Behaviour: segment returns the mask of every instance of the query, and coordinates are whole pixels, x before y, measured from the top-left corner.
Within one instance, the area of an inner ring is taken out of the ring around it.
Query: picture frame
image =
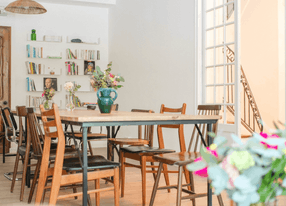
[[[89,61],[85,60],[84,63],[84,75],[92,75],[95,70],[95,61]]]
[[[48,78],[43,78],[43,86],[44,90],[49,89],[51,90],[49,91],[58,91],[57,82],[57,78],[53,78],[47,77]]]

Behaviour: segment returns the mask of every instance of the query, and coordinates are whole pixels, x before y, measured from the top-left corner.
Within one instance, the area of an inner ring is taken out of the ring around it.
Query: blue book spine
[[[33,58],[36,58],[36,49],[37,48],[33,47]]]
[[[30,91],[30,86],[29,77],[26,78],[27,84],[27,91]]]
[[[30,45],[28,43],[27,48],[27,57],[30,58],[31,57],[30,54]]]

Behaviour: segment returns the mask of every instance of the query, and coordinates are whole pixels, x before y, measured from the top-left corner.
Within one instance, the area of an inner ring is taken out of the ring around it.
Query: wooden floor
[[[11,182],[2,175],[6,172],[10,172],[13,170],[14,162],[15,157],[7,157],[5,165],[2,162],[2,155],[0,155],[0,205],[3,206],[10,205],[8,206],[13,206],[34,205],[32,204],[27,204],[27,199],[29,191],[29,188],[25,187],[25,191],[24,202],[19,202],[20,186],[20,181],[16,181],[14,192],[10,193]],[[120,199],[120,205],[125,206],[141,206],[141,174],[139,169],[135,168],[126,168],[126,184],[125,197]],[[176,205],[176,190],[171,190],[171,194],[164,190],[160,190],[157,194],[155,201],[155,206],[172,206]],[[101,192],[101,206],[114,206],[113,198],[113,194],[112,190],[107,192]],[[82,205],[82,201],[81,197],[76,200],[71,198],[63,200],[58,201],[57,205],[78,206]],[[206,179],[198,177],[195,177],[195,182],[196,192],[206,192]],[[149,202],[151,195],[154,181],[151,174],[147,174],[147,202]],[[197,206],[207,206],[207,197],[204,198],[199,198],[195,201]],[[107,149],[103,148],[93,150],[97,154],[105,155]],[[176,184],[177,180],[177,174],[170,174],[171,184]],[[230,202],[227,197],[226,193],[222,193],[225,206],[230,206]],[[192,205],[191,201],[187,200],[182,200],[182,206]],[[216,196],[213,196],[213,206],[218,206],[218,202]],[[110,183],[106,185],[103,179],[100,183],[102,188],[107,187]],[[286,199],[283,196],[279,202],[281,206]],[[61,190],[61,193],[67,193],[72,192],[71,190]],[[94,196],[95,195],[91,195],[92,201],[92,205],[95,205]],[[89,187],[93,189],[95,184],[91,182],[90,183]],[[47,193],[45,200],[46,204],[48,201],[49,193]],[[161,179],[160,185],[164,185],[163,176]],[[172,167],[171,169],[176,169],[176,167]]]

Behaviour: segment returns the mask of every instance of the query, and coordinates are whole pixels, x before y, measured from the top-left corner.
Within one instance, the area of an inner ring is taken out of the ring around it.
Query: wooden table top
[[[113,111],[109,114],[104,114],[99,111],[91,110],[78,110],[70,111],[64,110],[60,110],[59,109],[60,113],[61,120],[67,121],[82,122],[112,122],[117,121],[115,122],[122,121],[155,121],[180,120],[216,120],[221,119],[219,115],[208,116],[210,115],[191,115],[171,114],[149,113],[133,112],[117,111]],[[40,115],[40,111],[38,110],[35,112],[39,115]]]

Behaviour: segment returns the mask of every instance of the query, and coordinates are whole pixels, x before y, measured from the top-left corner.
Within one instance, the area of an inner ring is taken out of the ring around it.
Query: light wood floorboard
[[[10,193],[11,182],[2,175],[6,172],[11,172],[13,169],[15,157],[7,157],[5,165],[2,162],[2,155],[0,155],[0,205],[3,206],[9,205],[10,206],[16,206],[33,205],[34,199],[32,204],[27,204],[28,196],[30,189],[25,189],[24,201],[22,202],[19,201],[20,191],[20,181],[16,181],[14,192]],[[120,199],[120,205],[125,206],[141,206],[141,174],[139,169],[135,168],[126,168],[126,184],[125,197]],[[176,190],[171,190],[171,193],[168,193],[167,190],[161,190],[157,193],[154,205],[159,206],[172,206],[176,205]],[[113,192],[111,191],[100,193],[102,206],[114,206]],[[77,200],[71,198],[58,201],[57,205],[70,206],[78,206],[82,205],[82,200],[80,196]],[[195,177],[195,182],[196,192],[206,192],[206,179],[198,177]],[[154,182],[152,174],[147,174],[147,202],[149,203],[151,195]],[[196,199],[197,206],[207,206],[207,197]],[[94,154],[98,154],[106,156],[106,148],[94,149]],[[170,174],[170,178],[171,184],[176,184],[177,180],[177,174]],[[229,206],[230,202],[225,192],[222,195],[225,206]],[[192,205],[191,201],[187,200],[182,200],[182,206],[188,206]],[[111,184],[109,182],[106,186],[105,181],[101,180],[99,186],[103,188]],[[285,197],[279,197],[279,205],[282,206],[286,199]],[[213,206],[219,206],[216,196],[213,196]],[[60,192],[61,194],[73,192],[70,188],[69,190],[61,190]],[[95,206],[95,200],[94,195],[91,195],[92,203]],[[89,188],[92,189],[94,188],[94,182],[90,182]],[[164,185],[164,180],[161,176],[160,185]],[[45,202],[48,202],[49,192],[47,192]],[[176,167],[170,167],[170,169],[176,169]],[[21,169],[22,164],[20,164]],[[78,189],[79,191],[82,189]]]

